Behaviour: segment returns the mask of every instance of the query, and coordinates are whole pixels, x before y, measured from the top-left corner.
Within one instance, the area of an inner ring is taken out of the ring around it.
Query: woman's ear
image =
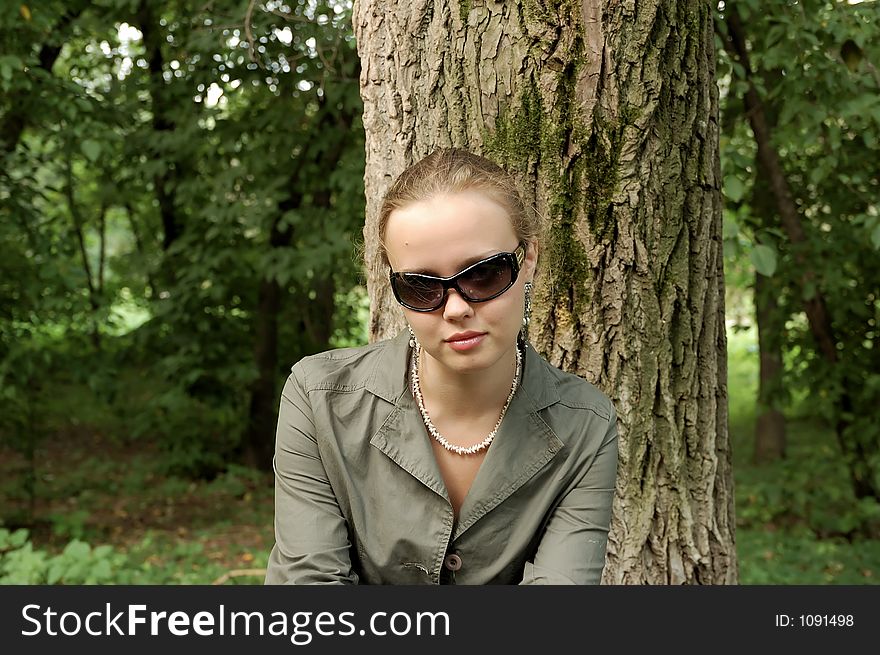
[[[538,244],[535,242],[529,242],[527,247],[523,269],[524,269],[525,277],[526,281],[533,282],[538,256]]]

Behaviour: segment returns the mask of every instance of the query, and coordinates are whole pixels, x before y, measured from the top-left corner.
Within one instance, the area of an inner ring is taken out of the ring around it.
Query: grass
[[[821,422],[803,415],[804,411],[788,412],[786,459],[759,465],[753,463],[755,411],[754,400],[758,383],[758,363],[757,340],[754,329],[728,331],[730,434],[732,447],[737,525],[736,541],[740,584],[875,584],[880,581],[880,527],[878,502],[871,500],[857,501],[851,491],[846,467],[839,453],[833,430]]]

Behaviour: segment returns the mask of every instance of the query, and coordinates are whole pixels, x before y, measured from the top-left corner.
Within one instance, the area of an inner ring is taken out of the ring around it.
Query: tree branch
[[[152,277],[147,260],[147,256],[137,223],[130,203],[125,203],[125,208],[129,221],[136,248],[144,263],[145,274],[149,295],[154,296],[157,288]]]
[[[97,309],[96,292],[86,247],[84,242],[83,223],[75,198],[73,185],[72,158],[68,148],[65,160],[65,170],[66,178],[65,193],[72,221],[73,221],[75,234],[77,238],[81,255],[83,267],[85,272],[88,286],[90,303],[93,309]]]
[[[228,571],[213,581],[211,585],[221,585],[233,578],[248,576],[265,576],[266,573],[266,569],[260,569],[255,568],[251,569],[239,569]]]
[[[258,59],[255,50],[255,41],[252,30],[252,19],[257,0],[250,0],[245,16],[244,23],[244,32],[246,41],[248,44],[249,56],[252,62],[258,63]]]
[[[102,201],[99,217],[99,237],[100,241],[99,254],[99,261],[97,283],[98,292],[103,296],[104,289],[105,275],[106,245],[106,218],[107,208],[106,204]]]

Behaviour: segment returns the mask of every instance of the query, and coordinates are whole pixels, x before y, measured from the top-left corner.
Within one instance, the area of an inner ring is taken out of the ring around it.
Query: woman
[[[437,150],[405,171],[393,184],[384,200],[378,224],[382,259],[388,268],[391,287],[409,325],[397,338],[362,347],[336,350],[305,358],[295,365],[282,393],[276,445],[276,542],[269,559],[266,583],[457,584],[599,584],[603,567],[617,464],[616,414],[610,400],[585,380],[558,370],[543,359],[526,341],[531,289],[538,255],[538,220],[526,210],[511,179],[496,164],[460,149]]]

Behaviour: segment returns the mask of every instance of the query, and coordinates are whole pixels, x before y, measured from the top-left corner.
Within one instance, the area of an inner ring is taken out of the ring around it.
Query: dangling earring
[[[524,307],[524,312],[520,336],[524,345],[527,345],[528,339],[528,332],[530,321],[532,308],[531,306],[532,282],[526,282],[524,286],[524,294],[525,298]]]
[[[418,342],[411,326],[407,325],[410,334],[409,341],[409,345],[411,348],[415,348],[418,344]]]

